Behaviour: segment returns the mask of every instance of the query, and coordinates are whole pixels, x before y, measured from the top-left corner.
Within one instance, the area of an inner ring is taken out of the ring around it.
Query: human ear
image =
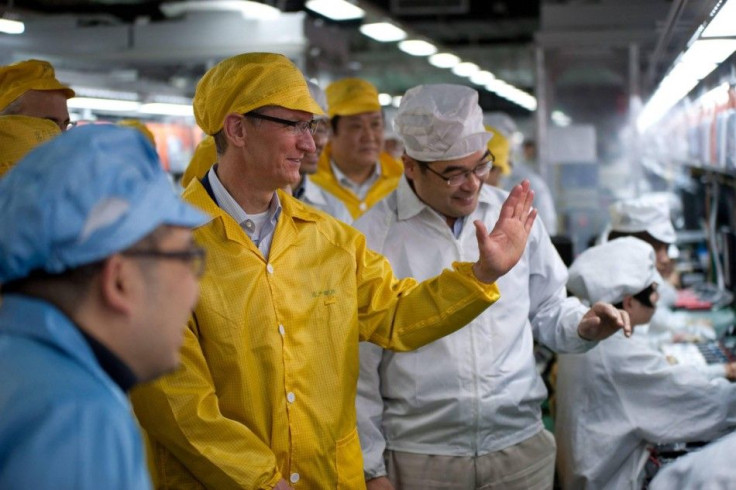
[[[120,313],[128,315],[132,313],[134,302],[134,282],[133,271],[130,263],[121,256],[117,254],[106,259],[99,276],[99,284],[101,297],[106,306]]]
[[[245,140],[247,134],[244,122],[244,118],[241,114],[231,113],[226,116],[223,127],[224,132],[229,144],[240,147],[244,146]]]

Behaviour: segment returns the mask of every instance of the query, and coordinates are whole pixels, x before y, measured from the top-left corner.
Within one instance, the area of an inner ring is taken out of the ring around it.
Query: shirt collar
[[[374,170],[368,179],[364,183],[360,184],[356,183],[345,175],[338,167],[335,163],[334,160],[330,160],[330,164],[333,172],[336,178],[340,184],[346,187],[350,188],[359,187],[364,185],[369,182],[373,182],[378,179],[381,175],[381,168],[380,161],[377,161],[375,165]]]
[[[208,172],[207,176],[217,204],[221,208],[234,219],[242,227],[244,223],[248,218],[247,214],[222,184],[216,173],[217,165],[214,165]],[[269,205],[269,221],[275,225],[281,213],[282,207],[277,193],[275,191]]]

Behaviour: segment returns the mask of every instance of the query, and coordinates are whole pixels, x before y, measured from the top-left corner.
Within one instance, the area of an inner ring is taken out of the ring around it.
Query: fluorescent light
[[[190,12],[212,12],[233,11],[240,12],[243,17],[247,19],[268,20],[274,20],[279,18],[281,11],[275,7],[254,1],[244,0],[191,0],[183,2],[167,2],[160,5],[161,11],[168,17],[173,17]]]
[[[399,107],[402,99],[402,96],[395,96],[393,97],[392,98],[392,105],[395,107]]]
[[[379,102],[381,106],[386,106],[390,105],[392,101],[392,97],[390,94],[384,93],[380,93],[378,97],[379,98]]]
[[[25,29],[24,23],[20,21],[13,20],[0,18],[0,32],[11,34],[22,34]]]
[[[643,132],[660,120],[671,108],[691,91],[699,82],[713,71],[721,63],[736,51],[736,39],[700,39],[693,43],[677,60],[675,65],[665,77],[640,113],[636,123],[640,132]]]
[[[156,102],[154,103],[147,103],[140,106],[139,111],[140,113],[150,114],[172,116],[193,117],[194,116],[192,104],[180,104]]]
[[[701,35],[701,38],[718,37],[731,37],[736,36],[736,1],[730,0],[722,6],[707,26]]]
[[[101,111],[120,112],[137,112],[141,104],[136,101],[82,97],[74,97],[67,101],[68,108],[73,109],[88,109]]]
[[[355,20],[361,19],[366,15],[364,10],[344,0],[308,0],[305,5],[306,8],[325,17],[338,21]]]
[[[481,85],[485,86],[496,78],[491,72],[484,70],[483,71],[479,71],[469,76],[471,82],[477,85]]]
[[[407,35],[405,31],[387,22],[378,22],[380,23],[362,24],[359,29],[361,33],[379,42],[393,42],[405,39]]]
[[[429,56],[429,63],[436,67],[441,68],[451,68],[458,64],[461,61],[459,57],[450,53],[437,53]]]
[[[422,40],[418,40],[407,40],[401,41],[398,45],[399,49],[408,54],[415,56],[427,56],[435,54],[437,52],[437,48],[431,43]]]
[[[552,111],[551,118],[556,125],[565,127],[570,125],[571,121],[570,117],[563,112],[558,110]]]
[[[458,64],[452,68],[452,72],[456,75],[462,77],[468,77],[480,71],[480,68],[476,64],[469,62],[463,62]]]

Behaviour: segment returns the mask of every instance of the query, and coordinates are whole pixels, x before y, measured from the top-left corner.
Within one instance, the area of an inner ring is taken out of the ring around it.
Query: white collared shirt
[[[305,175],[300,186],[302,191],[298,197],[296,189],[293,195],[301,201],[323,211],[332,216],[348,224],[352,223],[352,217],[342,201],[310,180],[308,175]]]
[[[331,167],[338,182],[344,187],[348,189],[356,195],[359,199],[364,200],[369,191],[381,175],[381,167],[380,162],[376,162],[374,171],[367,180],[360,184],[356,183],[344,174],[331,159]]]
[[[473,456],[500,450],[529,438],[542,429],[541,404],[548,393],[536,369],[533,348],[534,338],[557,351],[582,352],[596,344],[580,339],[576,327],[587,309],[575,299],[566,297],[567,271],[540,222],[533,226],[525,252],[515,267],[497,281],[502,297],[467,326],[414,352],[400,353],[385,351],[371,344],[360,343],[361,368],[357,401],[358,421],[366,475],[370,477],[385,474],[383,459],[384,449],[436,455]],[[435,276],[454,261],[477,261],[479,254],[474,226],[464,226],[456,239],[444,218],[419,199],[403,176],[397,189],[355,222],[354,226],[365,233],[369,247],[383,254],[389,259],[397,277],[412,277],[422,280]],[[494,227],[507,192],[484,185],[478,207],[464,221],[482,220],[490,230]]]
[[[266,219],[252,219],[242,208],[222,184],[216,173],[216,164],[208,172],[207,176],[218,206],[235,219],[244,231],[251,239],[261,252],[266,259],[269,256],[271,244],[281,210],[281,205],[277,194],[275,191],[269,206]],[[256,226],[256,222],[263,222],[263,226]],[[250,220],[252,226],[247,225]]]

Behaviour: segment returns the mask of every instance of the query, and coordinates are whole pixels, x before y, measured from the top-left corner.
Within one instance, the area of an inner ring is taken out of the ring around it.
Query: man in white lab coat
[[[722,378],[711,380],[702,372],[685,365],[670,365],[663,354],[650,346],[645,336],[635,334],[628,340],[616,334],[596,348],[582,355],[563,355],[559,357],[557,384],[557,411],[555,431],[558,447],[558,469],[563,489],[585,489],[606,490],[640,489],[644,478],[644,466],[654,444],[711,440],[736,425],[736,386]],[[629,314],[632,326],[648,323],[654,312],[658,294],[653,284],[662,282],[655,265],[655,252],[651,246],[636,238],[625,236],[584,251],[576,260],[569,270],[568,290],[583,300],[619,303]]]
[[[566,299],[565,284],[568,273],[543,227],[535,223],[520,262],[500,280],[501,299],[463,330],[406,355],[361,344],[361,368],[357,401],[359,430],[365,463],[364,470],[368,488],[445,489],[501,488],[508,489],[547,489],[552,487],[555,455],[554,437],[543,428],[540,405],[548,393],[536,369],[532,350],[534,337],[557,351],[583,352],[595,345],[594,341],[608,336],[629,319],[610,305],[599,304],[589,311],[575,299]],[[473,221],[478,220],[491,227],[497,220],[506,192],[482,184],[493,162],[486,146],[491,134],[485,131],[475,89],[457,85],[424,85],[406,91],[393,125],[403,140],[405,173],[396,190],[357,221],[355,226],[366,234],[368,246],[387,255],[397,276],[431,277],[454,262],[478,255]]]

